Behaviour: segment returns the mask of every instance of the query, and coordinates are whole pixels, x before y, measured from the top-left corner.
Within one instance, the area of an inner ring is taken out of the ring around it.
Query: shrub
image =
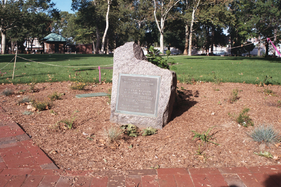
[[[51,103],[47,101],[43,101],[33,100],[32,102],[32,106],[34,107],[39,111],[46,110],[50,109],[52,105]]]
[[[6,88],[6,89],[2,91],[2,94],[6,96],[9,96],[13,94],[15,92],[11,89]]]
[[[119,139],[120,139],[120,137],[123,132],[120,128],[114,127],[110,127],[110,128],[106,130],[105,128],[104,133],[104,134],[108,140],[110,144],[111,143],[114,142]]]
[[[47,97],[49,98],[49,99],[53,101],[61,99],[61,96],[64,94],[59,94],[56,92],[55,92]]]
[[[162,56],[160,56],[160,51],[156,49],[152,46],[151,45],[148,51],[148,52],[147,56],[146,54],[148,61],[161,68],[168,69],[169,69],[168,61],[168,57],[170,54],[170,52],[167,53],[167,59],[162,58]]]
[[[248,135],[255,141],[261,143],[266,143],[266,144],[278,142],[280,140],[280,136],[278,132],[276,132],[274,128],[272,126],[268,126],[262,125],[257,127]]]
[[[236,122],[241,125],[245,127],[248,127],[249,125],[253,126],[254,125],[248,114],[248,112],[251,110],[248,108],[244,108],[237,118],[236,117]]]

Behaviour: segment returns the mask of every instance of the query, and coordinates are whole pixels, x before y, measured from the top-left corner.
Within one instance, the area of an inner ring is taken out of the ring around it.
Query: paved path
[[[59,187],[79,186],[88,187],[115,187],[119,186],[134,187],[224,187],[228,186],[233,187],[281,187],[281,165],[258,167],[218,168],[172,168],[137,170],[127,171],[128,175],[124,176],[112,171],[108,172],[100,176],[92,171],[83,171],[69,172],[58,169],[55,165],[38,146],[36,146],[33,142],[15,122],[11,121],[9,117],[0,106],[0,187],[48,187],[52,186]]]

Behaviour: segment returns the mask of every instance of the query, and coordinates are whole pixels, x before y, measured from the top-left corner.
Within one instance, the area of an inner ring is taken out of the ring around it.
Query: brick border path
[[[124,176],[112,171],[97,177],[97,174],[92,171],[83,171],[69,172],[58,169],[54,163],[46,155],[25,133],[15,122],[11,121],[9,117],[0,106],[0,187],[48,187],[52,186],[59,187],[77,186],[90,187],[115,187],[119,186],[134,187],[200,187],[204,186],[209,187],[281,187],[281,165],[256,167],[218,168],[167,168],[154,170],[154,169],[137,170],[127,171],[128,175]]]

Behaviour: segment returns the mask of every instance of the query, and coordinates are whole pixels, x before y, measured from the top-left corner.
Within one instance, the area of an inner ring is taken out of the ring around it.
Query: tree
[[[179,2],[181,1],[179,0],[153,0],[154,4],[154,16],[157,27],[160,34],[160,52],[163,53],[164,53],[164,36],[165,22],[167,18],[168,14],[173,7]],[[160,18],[160,25],[157,17],[158,15]]]
[[[23,2],[21,1],[16,1],[2,0],[0,3],[0,23],[1,41],[1,45],[2,49],[1,50],[1,54],[5,54],[6,42],[6,32],[11,29],[15,28],[19,24],[20,24],[23,14],[21,11],[22,5],[23,7]]]
[[[19,27],[23,27],[24,26],[28,29],[27,23],[31,24],[34,21],[30,22],[26,22],[26,20],[30,19],[33,14],[38,14],[39,12],[43,12],[47,11],[50,14],[54,13],[53,9],[51,8],[55,5],[49,0],[1,0],[0,3],[0,25],[1,39],[2,37],[1,44],[2,47],[1,54],[5,54],[6,40],[6,35],[7,31],[17,28],[20,31]]]

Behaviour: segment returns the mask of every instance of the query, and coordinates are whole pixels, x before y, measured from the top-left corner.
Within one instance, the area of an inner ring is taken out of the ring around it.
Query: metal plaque
[[[118,88],[117,93],[116,112],[119,113],[132,114],[146,116],[157,117],[157,110],[159,94],[159,89],[161,77],[159,76],[136,75],[128,74],[120,74],[119,77]]]

